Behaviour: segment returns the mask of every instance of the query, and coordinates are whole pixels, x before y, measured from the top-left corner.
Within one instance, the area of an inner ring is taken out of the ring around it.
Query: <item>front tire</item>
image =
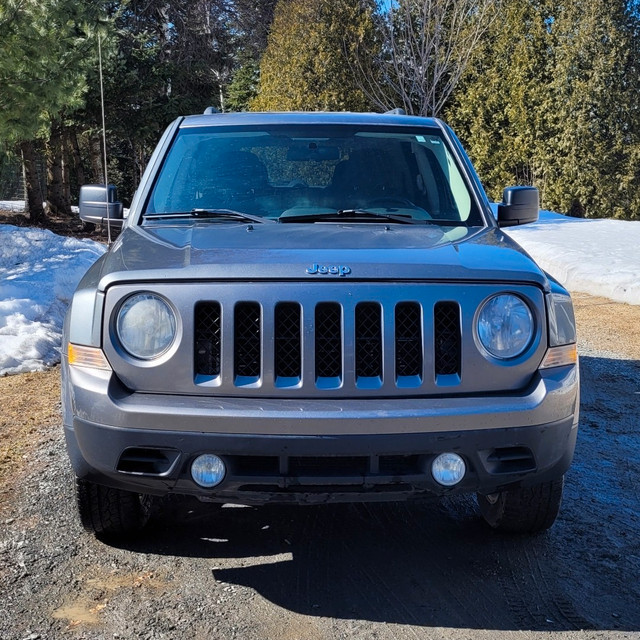
[[[76,488],[77,506],[81,522],[85,529],[100,538],[124,538],[139,532],[145,525],[149,519],[151,508],[151,496],[105,487],[84,479],[76,478]]]
[[[487,523],[493,528],[499,531],[530,534],[538,533],[549,529],[555,521],[561,505],[564,482],[564,477],[555,480],[528,487],[513,489],[486,496],[477,493],[477,499],[481,514]]]

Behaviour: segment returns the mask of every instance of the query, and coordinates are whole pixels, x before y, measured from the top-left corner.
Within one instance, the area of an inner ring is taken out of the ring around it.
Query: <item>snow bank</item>
[[[0,375],[42,370],[60,361],[61,334],[64,315],[72,295],[79,281],[91,264],[105,252],[105,246],[90,240],[79,240],[59,236],[47,230],[0,225]]]
[[[539,222],[507,230],[510,236],[520,244],[536,261],[539,265],[567,287],[571,291],[577,291],[610,298],[616,301],[640,305],[640,222],[605,219],[576,219],[542,210]]]

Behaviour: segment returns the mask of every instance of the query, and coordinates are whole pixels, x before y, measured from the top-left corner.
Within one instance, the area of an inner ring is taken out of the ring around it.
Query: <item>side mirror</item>
[[[537,188],[526,186],[505,187],[503,194],[503,202],[498,204],[498,223],[500,227],[509,227],[538,221],[539,211],[539,193]]]
[[[116,226],[122,226],[123,222],[123,206],[121,202],[117,201],[117,190],[114,185],[94,184],[84,185],[80,188],[79,210],[80,217],[85,223],[94,224],[104,224],[108,221]]]

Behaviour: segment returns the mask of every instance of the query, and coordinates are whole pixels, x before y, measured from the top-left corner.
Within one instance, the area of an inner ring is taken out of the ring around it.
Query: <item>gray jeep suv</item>
[[[442,121],[394,114],[317,113],[207,114],[177,119],[169,126],[153,154],[125,220],[110,186],[88,185],[81,196],[81,216],[89,222],[108,220],[124,226],[113,246],[84,276],[73,298],[65,323],[62,371],[63,418],[68,450],[77,479],[78,508],[84,527],[102,537],[126,535],[145,526],[152,497],[186,493],[205,501],[249,504],[400,500],[476,492],[481,514],[494,529],[534,533],[552,526],[560,505],[564,477],[573,456],[578,422],[579,382],[573,309],[568,292],[539,268],[500,228],[538,219],[538,191],[530,187],[509,187],[495,217],[479,180],[454,133]]]

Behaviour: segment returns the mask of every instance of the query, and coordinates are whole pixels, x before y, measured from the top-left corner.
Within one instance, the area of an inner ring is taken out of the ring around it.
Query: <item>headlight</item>
[[[161,355],[171,346],[176,334],[176,319],[175,314],[169,305],[159,296],[149,293],[140,293],[132,296],[125,301],[118,312],[116,326],[117,336],[123,348],[133,357],[146,360],[155,358]]]
[[[482,345],[491,356],[502,359],[514,358],[524,352],[531,342],[534,331],[534,324],[532,315],[526,303],[520,298],[511,294],[500,294],[491,298],[484,303],[478,315],[477,324],[477,334]]]

